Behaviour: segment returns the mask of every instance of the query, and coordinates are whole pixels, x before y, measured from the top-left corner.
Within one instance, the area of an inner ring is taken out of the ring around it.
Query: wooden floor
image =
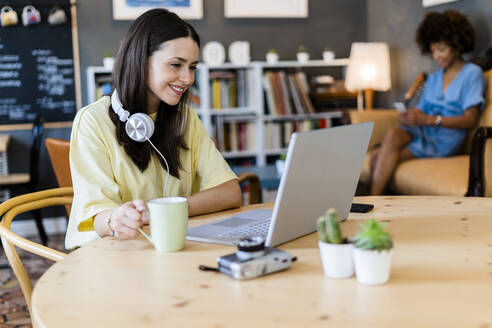
[[[19,327],[17,328],[31,327],[31,322],[29,314],[22,292],[15,276],[9,266],[2,247],[0,243],[0,327],[5,328],[10,328]],[[24,265],[29,275],[34,283],[54,262],[27,252],[19,250],[19,254]],[[50,236],[49,242],[49,246],[58,250],[66,252],[64,248],[64,233],[58,235]],[[30,240],[40,242],[39,237],[35,236]]]

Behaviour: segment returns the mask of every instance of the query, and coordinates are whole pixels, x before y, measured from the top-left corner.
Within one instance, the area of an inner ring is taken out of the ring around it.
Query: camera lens
[[[252,236],[254,237],[249,237],[243,238],[239,240],[237,246],[239,250],[239,251],[248,252],[255,252],[259,251],[264,250],[265,247],[264,242],[265,244],[265,239],[261,236]]]

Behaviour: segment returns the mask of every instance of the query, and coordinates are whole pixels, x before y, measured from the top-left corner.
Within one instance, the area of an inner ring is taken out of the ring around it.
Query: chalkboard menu
[[[0,0],[0,9],[8,5],[17,12],[18,24],[0,27],[0,124],[31,123],[37,114],[41,114],[47,122],[72,121],[76,113],[76,102],[74,62],[72,39],[70,0],[44,1],[38,0],[5,2]],[[40,14],[40,23],[23,26],[23,8],[31,4]],[[48,23],[48,17],[55,6],[66,13],[66,22],[59,25],[52,25]]]

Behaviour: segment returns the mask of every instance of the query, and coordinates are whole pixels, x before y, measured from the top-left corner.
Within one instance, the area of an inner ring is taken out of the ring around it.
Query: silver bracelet
[[[111,219],[112,211],[111,211],[105,220],[108,225],[110,232],[110,236],[113,237],[115,236],[115,232],[112,228],[110,224],[111,223]]]

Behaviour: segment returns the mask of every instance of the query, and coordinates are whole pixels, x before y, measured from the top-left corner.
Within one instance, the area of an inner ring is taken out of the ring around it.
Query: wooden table
[[[106,238],[84,246],[50,268],[41,278],[35,287],[32,300],[33,322],[37,327],[385,327],[492,327],[492,199],[441,197],[357,197],[355,201],[375,204],[375,209],[369,214],[351,214],[350,219],[343,223],[342,228],[351,238],[362,219],[375,217],[385,222],[394,238],[395,247],[390,282],[381,286],[367,286],[357,283],[355,278],[340,280],[323,277],[316,233],[280,246],[299,258],[289,270],[249,281],[237,281],[219,273],[198,271],[198,264],[215,266],[217,257],[235,251],[231,247],[187,241],[184,251],[173,253],[157,253],[145,239],[118,241]],[[190,221],[191,226],[231,214],[233,210]],[[241,209],[268,208],[273,204],[260,204]]]

